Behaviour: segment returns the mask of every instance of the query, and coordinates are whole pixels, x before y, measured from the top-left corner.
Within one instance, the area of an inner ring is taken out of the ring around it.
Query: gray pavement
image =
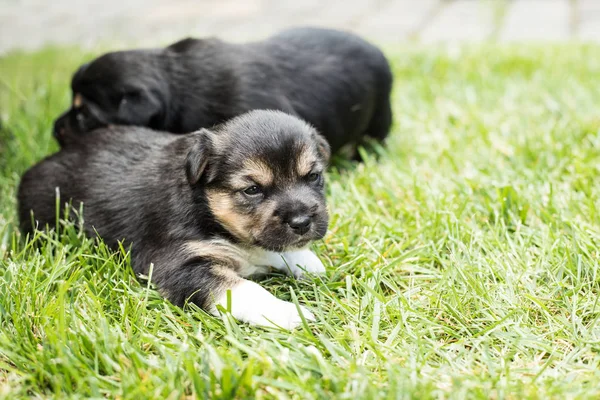
[[[78,0],[0,0],[0,53],[15,49],[35,49],[47,44],[77,45],[86,47],[101,45],[130,45],[149,46],[166,43],[188,35],[199,37],[212,35],[235,41],[242,41],[261,38],[289,26],[300,25],[321,25],[354,31],[381,44],[394,44],[409,41],[428,43],[447,42],[516,41],[556,41],[579,40],[600,42],[600,0],[320,0]]]

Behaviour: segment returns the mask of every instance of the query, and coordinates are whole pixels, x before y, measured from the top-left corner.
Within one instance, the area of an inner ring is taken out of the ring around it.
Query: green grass
[[[0,60],[0,290],[0,395],[10,399],[22,397],[197,398],[410,398],[583,399],[600,397],[600,265],[600,47],[583,45],[543,46],[485,46],[466,48],[402,48],[389,52],[397,78],[394,95],[395,126],[384,155],[347,170],[329,173],[328,199],[332,218],[327,238],[315,246],[329,270],[324,278],[301,283],[279,275],[266,279],[263,285],[282,299],[295,299],[313,309],[318,321],[292,333],[263,329],[213,318],[196,309],[182,310],[167,303],[145,283],[136,281],[126,258],[75,234],[59,237],[37,237],[40,248],[23,244],[16,232],[15,189],[21,173],[34,162],[57,148],[51,137],[51,121],[69,103],[68,83],[71,71],[87,56],[76,50],[47,50],[33,54],[12,54]]]

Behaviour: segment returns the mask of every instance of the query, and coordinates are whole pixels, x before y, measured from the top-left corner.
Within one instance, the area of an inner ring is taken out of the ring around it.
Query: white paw
[[[323,274],[326,272],[324,264],[321,261],[312,251],[306,249],[301,251],[287,252],[282,254],[287,264],[287,266],[293,275],[298,278],[302,277],[306,273],[304,272],[315,274]]]
[[[256,283],[248,280],[243,280],[231,289],[231,301],[230,306],[231,314],[238,320],[254,325],[273,327],[278,327],[289,330],[299,327],[302,323],[302,319],[295,304],[280,300]],[[216,299],[216,303],[226,309],[228,306],[227,291],[220,298]],[[315,320],[314,315],[304,307],[300,305],[300,309],[306,320],[311,321]],[[219,315],[215,306],[211,312],[215,315]]]
[[[280,300],[277,300],[278,304],[274,304],[267,310],[258,311],[260,312],[255,324],[265,326],[276,326],[284,329],[291,330],[301,326],[302,320],[297,308],[295,304],[293,303]],[[300,306],[301,313],[307,321],[315,321],[315,317],[309,310],[302,306]]]

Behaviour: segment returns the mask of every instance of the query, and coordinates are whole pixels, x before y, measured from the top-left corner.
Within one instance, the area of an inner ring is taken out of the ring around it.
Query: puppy
[[[289,330],[302,322],[295,304],[279,300],[259,285],[244,278],[266,272],[270,266],[300,277],[305,272],[324,273],[324,265],[306,246],[325,235],[329,223],[325,201],[323,173],[330,155],[329,145],[313,128],[298,118],[276,111],[256,110],[240,116],[211,130],[204,129],[188,135],[174,135],[137,127],[110,127],[96,130],[39,163],[24,174],[18,192],[19,212],[22,232],[31,232],[34,227],[53,226],[56,222],[56,204],[71,203],[71,210],[78,210],[83,203],[83,227],[89,236],[99,235],[110,247],[117,248],[119,241],[131,247],[132,266],[137,274],[150,275],[162,294],[176,305],[182,306],[189,300],[216,316],[220,307],[229,308],[236,319],[253,324],[278,326]],[[312,313],[301,306],[303,317],[314,320]],[[76,218],[76,211],[71,211],[68,217]],[[232,295],[228,305],[228,290]]]
[[[327,140],[334,153],[347,144],[352,150],[367,136],[383,142],[388,133],[392,119],[390,104],[392,76],[388,62],[380,50],[355,35],[334,30],[314,28],[298,28],[285,31],[264,41],[242,44],[227,43],[217,39],[185,39],[163,49],[120,51],[106,54],[79,68],[72,80],[72,107],[54,122],[54,135],[63,147],[81,134],[110,124],[135,125],[176,133],[186,133],[202,128],[207,128],[253,109],[275,109],[299,116],[314,126]]]

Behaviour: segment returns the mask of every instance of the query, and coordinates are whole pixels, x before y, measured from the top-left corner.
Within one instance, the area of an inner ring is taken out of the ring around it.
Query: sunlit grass
[[[28,396],[138,398],[373,398],[597,398],[600,394],[600,278],[598,262],[600,255],[600,47],[579,45],[547,46],[484,46],[471,48],[387,49],[397,76],[394,95],[395,126],[384,155],[352,168],[329,173],[328,199],[332,218],[328,237],[314,247],[327,265],[327,277],[300,282],[277,274],[263,281],[264,286],[281,298],[309,305],[318,321],[292,333],[251,327],[231,320],[221,321],[195,309],[182,310],[167,303],[146,283],[135,279],[124,251],[115,253],[69,229],[61,238],[40,235],[26,245],[16,231],[15,189],[22,171],[57,148],[51,137],[51,121],[69,104],[69,75],[87,56],[75,50],[53,49],[33,54],[10,55],[0,60],[0,395],[9,398]]]

